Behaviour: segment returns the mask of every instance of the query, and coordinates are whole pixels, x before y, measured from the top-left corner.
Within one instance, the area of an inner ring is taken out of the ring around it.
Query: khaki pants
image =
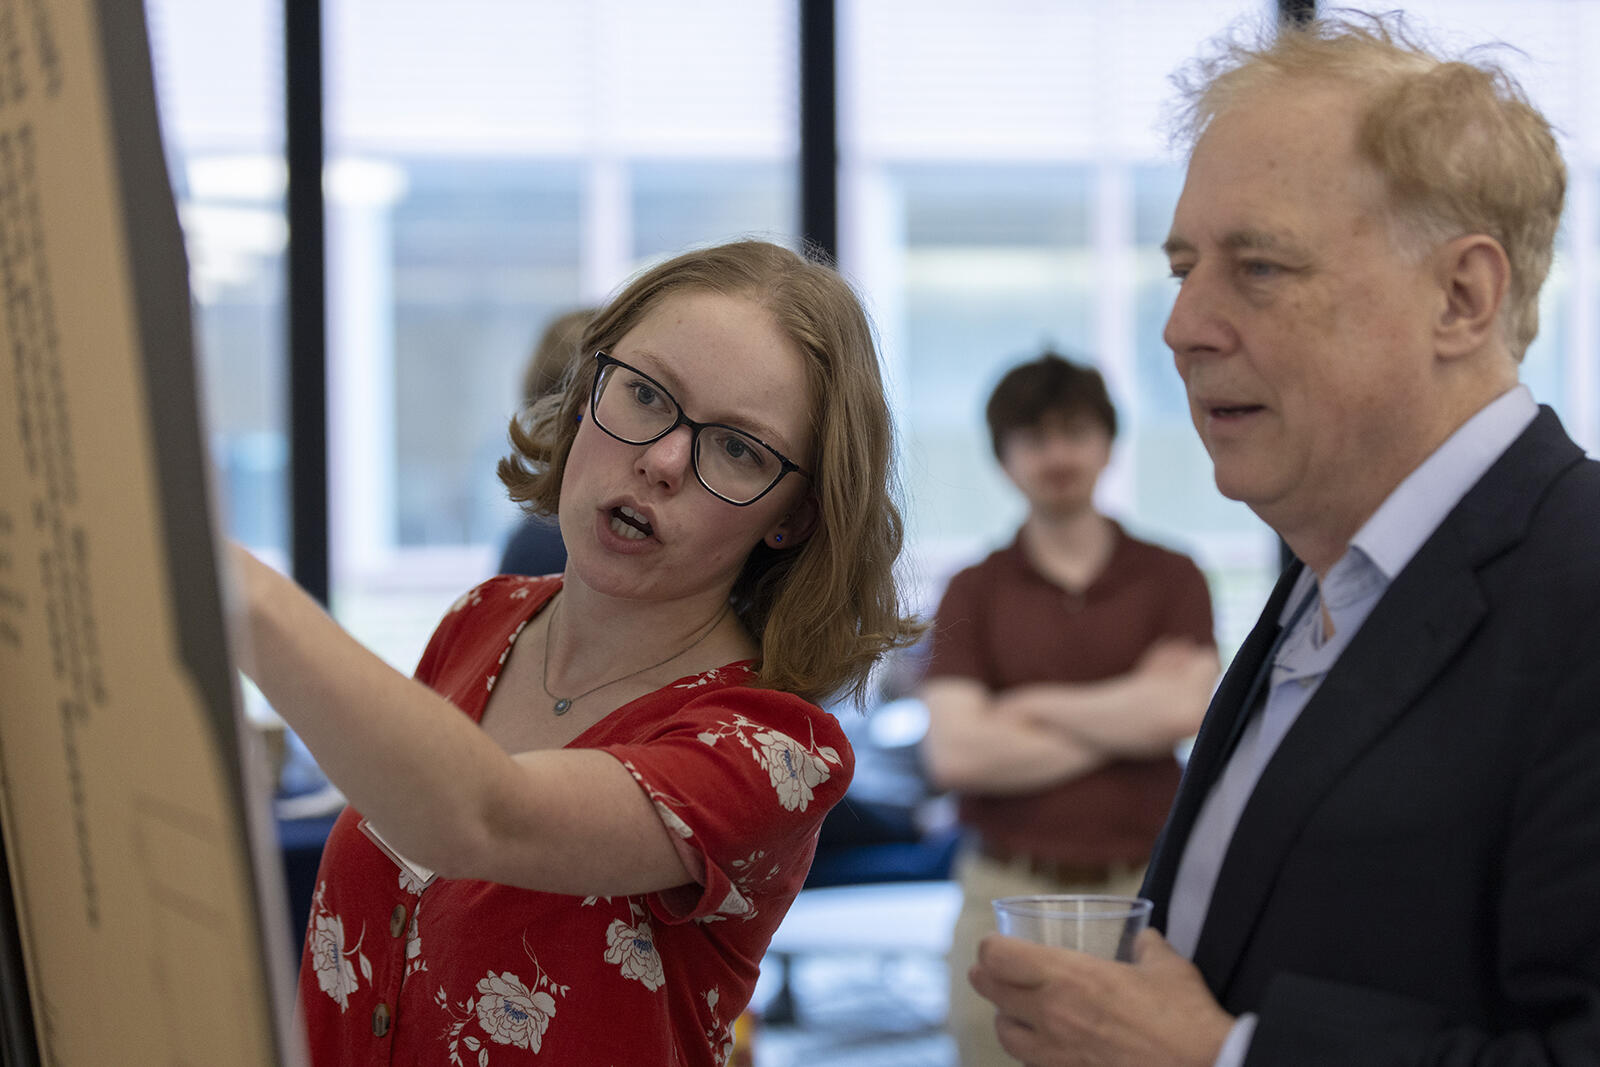
[[[1143,881],[1144,866],[1115,865],[1104,883],[1066,883],[1030,872],[1024,866],[1001,863],[968,848],[958,856],[954,872],[963,892],[963,904],[954,929],[949,956],[950,1002],[947,1026],[956,1041],[961,1067],[1008,1067],[1018,1062],[1003,1050],[994,1031],[994,1006],[972,990],[966,973],[975,960],[980,939],[996,929],[991,901],[997,897],[1052,893],[1079,893],[1136,895]]]

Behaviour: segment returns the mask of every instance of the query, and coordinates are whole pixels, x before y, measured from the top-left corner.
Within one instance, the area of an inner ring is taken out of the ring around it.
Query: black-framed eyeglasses
[[[698,481],[714,496],[738,507],[752,504],[772,490],[790,471],[811,479],[811,475],[765,442],[747,432],[723,423],[702,423],[688,417],[670,392],[655,379],[601,350],[593,355],[597,365],[591,396],[590,411],[594,424],[608,435],[627,444],[649,445],[684,425],[691,430],[693,467]]]

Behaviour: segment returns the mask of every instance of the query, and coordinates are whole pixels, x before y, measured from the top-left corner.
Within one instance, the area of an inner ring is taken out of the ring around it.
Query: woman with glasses
[[[890,572],[902,538],[891,486],[891,429],[870,328],[851,289],[831,270],[769,243],[743,242],[685,254],[638,276],[587,325],[582,359],[564,388],[510,428],[515,451],[499,468],[514,500],[558,518],[569,558],[561,577],[496,577],[461,597],[438,628],[412,681],[393,672],[349,638],[288,582],[241,552],[257,682],[350,800],[323,854],[301,973],[301,1002],[315,1064],[723,1064],[771,934],[801,886],[825,811],[843,796],[853,756],[836,722],[815,703],[845,689],[861,694],[870,665],[919,629],[902,615]]]

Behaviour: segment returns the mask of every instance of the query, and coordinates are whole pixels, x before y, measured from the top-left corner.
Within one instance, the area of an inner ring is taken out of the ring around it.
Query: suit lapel
[[[1477,567],[1521,538],[1539,498],[1557,474],[1582,456],[1547,409],[1468,493],[1392,583],[1274,753],[1244,809],[1224,859],[1194,959],[1214,991],[1223,996],[1281,866],[1316,808],[1344,777],[1350,765],[1372,747],[1422,697],[1479,626],[1487,610],[1477,579]]]
[[[1155,901],[1151,924],[1165,931],[1169,897],[1184,847],[1201,806],[1223,765],[1227,745],[1247,712],[1243,705],[1254,679],[1279,633],[1278,619],[1302,566],[1295,562],[1280,577],[1253,630],[1238,651],[1213,696],[1190,754],[1171,812],[1153,850],[1143,894]]]
[[[1224,992],[1282,864],[1317,805],[1343,778],[1350,764],[1368,750],[1418,699],[1479,625],[1485,609],[1472,574],[1441,567],[1410,566],[1387,592],[1295,722],[1268,763],[1243,810],[1227,849],[1193,959],[1215,991]]]

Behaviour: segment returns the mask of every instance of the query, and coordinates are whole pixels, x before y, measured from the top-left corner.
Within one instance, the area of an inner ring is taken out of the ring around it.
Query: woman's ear
[[[804,542],[813,533],[820,515],[820,509],[814,493],[808,492],[790,513],[786,515],[769,531],[764,540],[769,547],[780,550],[796,547]]]

